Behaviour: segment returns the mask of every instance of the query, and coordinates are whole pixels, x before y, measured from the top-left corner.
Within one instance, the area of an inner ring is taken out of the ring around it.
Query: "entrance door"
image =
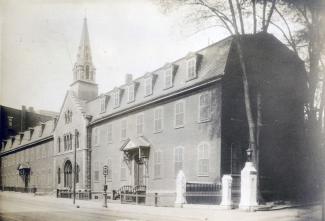
[[[64,187],[68,187],[72,188],[72,166],[71,161],[68,160],[68,162],[67,160],[64,166]]]
[[[143,172],[144,166],[142,162],[141,163],[138,156],[139,156],[138,154],[134,156],[134,185],[144,185],[144,181],[143,177],[144,179]]]

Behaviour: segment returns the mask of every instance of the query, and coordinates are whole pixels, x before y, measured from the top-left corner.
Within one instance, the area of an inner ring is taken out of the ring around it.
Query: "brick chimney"
[[[26,110],[27,112],[26,107],[25,105],[22,105],[21,115],[21,119],[20,126],[21,124],[20,131],[25,131],[26,129]]]
[[[131,83],[133,79],[133,75],[131,74],[126,74],[125,77],[125,82],[126,84],[130,84]]]

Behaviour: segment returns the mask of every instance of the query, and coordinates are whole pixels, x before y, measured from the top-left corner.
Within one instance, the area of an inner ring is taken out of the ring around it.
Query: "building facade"
[[[90,190],[95,193],[103,190],[104,181],[103,166],[107,164],[109,173],[106,178],[109,191],[117,191],[126,186],[136,187],[141,185],[149,193],[175,193],[175,181],[178,171],[183,170],[188,182],[210,184],[220,183],[223,174],[239,174],[246,159],[245,151],[248,147],[247,138],[247,124],[244,114],[243,95],[240,71],[234,43],[234,37],[230,37],[188,55],[135,79],[128,75],[124,84],[106,93],[98,95],[98,87],[96,83],[96,71],[92,59],[87,23],[85,18],[76,62],[73,71],[73,81],[63,102],[58,119],[53,124],[55,129],[48,134],[46,141],[40,138],[38,142],[30,142],[25,149],[50,149],[37,164],[30,158],[29,169],[40,177],[33,180],[36,186],[52,189],[72,189],[74,172],[78,190]],[[265,145],[259,166],[264,175],[272,179],[279,179],[285,183],[290,182],[282,176],[297,171],[290,167],[283,174],[271,172],[272,163],[264,152],[269,154],[276,148],[277,163],[284,163],[286,159],[280,157],[289,155],[286,146],[300,153],[300,146],[301,132],[299,128],[303,122],[304,91],[295,88],[304,88],[307,84],[302,80],[305,73],[302,63],[291,51],[271,35],[261,34],[254,36],[246,36],[243,40],[247,46],[243,51],[250,57],[246,61],[250,75],[249,82],[253,85],[250,92],[255,100],[258,94],[263,102],[262,109],[263,119],[274,122],[278,122],[294,128],[289,137],[280,137],[279,127],[263,127],[261,142]],[[8,141],[1,153],[2,162],[1,167],[2,186],[12,185],[10,174],[17,173],[17,165],[28,162],[11,160],[26,147],[21,143],[13,152]],[[285,114],[291,108],[298,110],[289,117]],[[273,133],[277,134],[277,142],[269,142]],[[252,110],[257,111],[257,106],[254,99]],[[290,162],[299,162],[299,154]],[[46,187],[45,176],[50,184]],[[267,51],[268,57],[261,56]],[[281,133],[285,131],[285,127],[281,127]],[[260,59],[254,58],[261,55]]]

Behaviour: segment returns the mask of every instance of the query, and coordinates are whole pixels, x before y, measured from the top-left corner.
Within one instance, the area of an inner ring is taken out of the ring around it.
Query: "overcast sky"
[[[2,25],[1,32],[2,43],[1,50],[1,104],[8,106],[20,108],[21,105],[32,106],[36,109],[59,111],[66,92],[72,82],[72,68],[76,58],[77,50],[80,38],[83,19],[87,14],[90,38],[92,50],[93,61],[97,70],[97,82],[99,86],[99,92],[102,93],[122,84],[126,73],[130,73],[137,77],[154,70],[165,64],[186,55],[190,51],[195,51],[225,37],[224,31],[209,30],[191,36],[182,26],[181,14],[164,15],[158,7],[150,0],[108,0],[104,1],[94,0],[85,1],[63,0],[48,1],[40,0],[0,0]]]

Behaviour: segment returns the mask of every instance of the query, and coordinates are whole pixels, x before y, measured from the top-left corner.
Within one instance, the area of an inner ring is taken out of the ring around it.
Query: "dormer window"
[[[175,74],[177,66],[176,65],[167,63],[165,66],[164,79],[164,88],[167,89],[173,87],[174,74]]]
[[[152,88],[153,90],[152,83],[152,78],[153,80],[152,76],[149,76],[145,78],[144,81],[145,96],[148,96],[152,94]]]
[[[34,128],[29,128],[30,135],[29,140],[31,140],[34,130]]]
[[[106,96],[102,96],[100,99],[100,112],[103,113],[106,111]]]
[[[45,123],[41,123],[40,127],[39,136],[42,136],[43,132],[45,128]]]
[[[8,126],[10,129],[13,125],[13,117],[12,116],[8,116]]]
[[[120,106],[120,90],[118,89],[116,89],[113,94],[114,100],[113,98],[114,106],[115,108]]]
[[[133,82],[132,84],[128,85],[127,88],[127,102],[130,103],[128,102],[133,102],[135,99],[135,86]]]
[[[197,76],[197,56],[194,56],[190,57],[187,61],[187,80],[191,80],[196,78]]]
[[[22,133],[19,133],[19,139],[20,137],[19,144],[21,144],[24,136],[24,133],[20,132]]]

